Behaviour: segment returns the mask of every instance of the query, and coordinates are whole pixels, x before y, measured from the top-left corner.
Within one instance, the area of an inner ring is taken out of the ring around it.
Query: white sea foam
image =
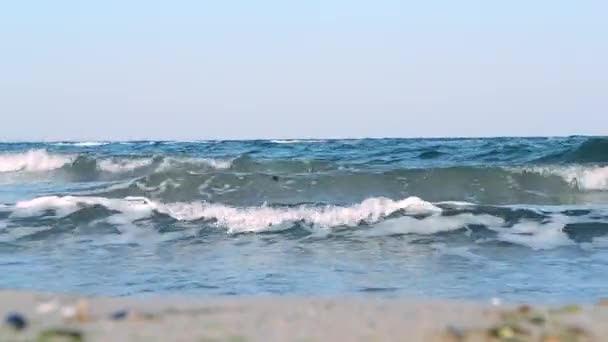
[[[70,155],[56,154],[50,154],[45,150],[31,150],[26,152],[0,154],[0,172],[28,171],[33,172],[47,171],[57,169],[73,161],[75,157]]]
[[[340,226],[356,226],[362,223],[376,223],[393,213],[401,210],[411,214],[427,214],[440,212],[442,210],[428,202],[424,201],[416,197],[410,197],[403,200],[397,201],[384,198],[370,198],[359,204],[348,207],[329,206],[323,207],[308,207],[304,206],[292,208],[255,207],[251,208],[236,208],[217,204],[195,203],[181,203],[164,205],[157,209],[179,220],[215,219],[218,226],[227,227],[230,232],[250,232],[282,229],[290,226],[297,221],[316,227],[325,228]]]
[[[471,225],[482,225],[497,233],[496,238],[475,241],[481,243],[493,240],[503,241],[525,246],[538,250],[555,248],[575,244],[563,230],[566,224],[582,220],[578,217],[571,218],[557,214],[552,214],[550,222],[542,222],[527,220],[508,226],[502,218],[486,214],[465,213],[445,216],[440,208],[415,196],[396,201],[385,198],[370,198],[351,206],[324,206],[270,207],[266,206],[241,208],[204,202],[184,203],[159,203],[144,197],[127,197],[123,199],[115,199],[100,197],[48,196],[20,202],[7,208],[10,213],[8,219],[49,215],[60,218],[71,214],[83,208],[98,205],[103,206],[115,213],[103,220],[113,225],[123,234],[133,237],[145,234],[139,224],[140,220],[152,217],[153,213],[162,213],[180,221],[190,221],[205,220],[211,225],[225,229],[230,233],[276,231],[287,229],[297,223],[315,233],[327,232],[336,227],[355,227],[365,223],[369,228],[358,230],[353,234],[366,237],[408,234],[430,235],[442,232],[466,229]],[[389,217],[396,212],[402,212],[405,216]]]
[[[578,165],[574,166],[544,166],[530,167],[519,169],[520,172],[532,172],[544,175],[554,175],[563,178],[565,181],[581,190],[598,191],[608,190],[608,167],[602,166],[583,166]]]
[[[467,213],[463,214],[450,216],[433,215],[423,219],[419,219],[407,216],[381,222],[375,225],[371,229],[361,232],[360,235],[369,236],[379,236],[403,234],[416,234],[427,235],[436,233],[461,229],[469,225],[500,226],[504,224],[504,219],[489,215],[475,215]]]
[[[1,232],[0,237],[0,242],[8,242],[23,238],[40,232],[45,231],[52,229],[52,227],[46,226],[31,227],[25,226],[15,227],[9,228],[5,227]]]
[[[111,223],[124,225],[139,219],[148,217],[155,211],[169,215],[178,220],[189,221],[202,219],[213,220],[217,226],[226,228],[231,232],[251,232],[281,229],[289,227],[297,221],[315,227],[326,228],[338,226],[355,226],[361,223],[377,223],[396,211],[403,211],[409,214],[431,214],[441,212],[439,208],[414,196],[398,201],[382,198],[370,198],[359,204],[347,207],[338,206],[281,208],[265,207],[237,208],[219,204],[199,203],[178,203],[166,204],[158,203],[142,197],[128,197],[124,199],[113,199],[100,197],[48,196],[20,202],[15,205],[9,217],[28,217],[46,214],[52,209],[54,217],[63,217],[73,213],[86,206],[101,205],[120,214],[112,215]]]
[[[495,227],[489,227],[498,232],[498,240],[526,246],[536,250],[557,248],[558,247],[572,245],[574,243],[563,230],[567,221],[564,217],[555,216],[552,222],[545,223],[533,221],[526,221],[518,223],[509,228]]]
[[[124,199],[116,199],[100,197],[52,196],[47,196],[25,201],[17,202],[9,217],[28,217],[41,215],[50,210],[55,210],[54,217],[64,217],[88,206],[100,205],[112,210],[122,213],[127,216],[137,219],[143,218],[149,216],[155,208],[154,203],[146,199],[134,198],[128,197]]]
[[[153,162],[152,158],[129,159],[123,158],[115,158],[111,159],[107,159],[99,160],[97,164],[97,168],[102,171],[115,173],[128,172],[132,171],[136,169],[145,167],[150,166]]]
[[[223,159],[186,157],[169,157],[165,158],[158,168],[159,171],[164,171],[172,169],[176,165],[183,164],[187,164],[198,165],[204,167],[209,167],[220,170],[225,169],[229,169],[232,165],[234,159]]]
[[[158,165],[157,170],[161,172],[170,170],[181,164],[200,165],[198,166],[221,170],[231,168],[233,160],[229,159],[221,159],[186,157],[167,157]],[[103,159],[98,161],[97,168],[102,171],[114,173],[130,172],[140,168],[151,166],[154,162],[154,158],[111,158],[109,159]]]
[[[60,146],[69,146],[88,147],[92,147],[108,145],[109,143],[110,142],[92,141],[87,141],[83,142],[60,142],[54,143],[51,145]]]

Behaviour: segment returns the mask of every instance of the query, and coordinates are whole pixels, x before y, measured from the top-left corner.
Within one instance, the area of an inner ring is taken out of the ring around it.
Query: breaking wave
[[[75,156],[55,154],[50,154],[43,150],[30,150],[30,151],[19,153],[12,153],[0,154],[0,172],[10,172],[21,171],[36,172],[54,170],[62,167],[67,164],[71,163],[75,158]]]
[[[101,197],[49,196],[20,202],[0,208],[0,241],[60,237],[66,234],[91,235],[119,235],[129,238],[128,243],[138,243],[142,235],[171,233],[171,237],[192,238],[221,228],[230,234],[249,233],[277,233],[297,229],[313,236],[344,236],[348,234],[360,238],[402,235],[425,236],[456,233],[476,244],[506,243],[537,249],[551,249],[566,246],[590,244],[597,239],[608,235],[607,212],[606,208],[586,209],[548,207],[528,208],[481,206],[469,203],[451,202],[432,203],[416,197],[394,200],[383,198],[370,198],[351,206],[318,205],[237,207],[207,202],[177,203],[162,203],[141,197],[129,197],[121,199],[112,199]]]

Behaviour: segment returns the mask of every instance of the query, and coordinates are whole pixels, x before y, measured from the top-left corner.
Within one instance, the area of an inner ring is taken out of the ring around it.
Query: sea
[[[0,288],[110,296],[183,295],[229,296],[274,295],[299,296],[356,296],[407,297],[544,303],[589,302],[608,297],[608,137],[569,137],[303,140],[66,142],[0,142]]]

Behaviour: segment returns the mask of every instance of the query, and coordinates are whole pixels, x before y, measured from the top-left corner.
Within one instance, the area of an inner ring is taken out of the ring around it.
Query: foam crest
[[[433,215],[422,219],[418,219],[413,217],[407,216],[381,222],[377,224],[371,229],[360,233],[363,236],[383,236],[388,235],[411,234],[429,235],[441,232],[452,231],[461,229],[471,225],[498,226],[505,224],[502,218],[489,215],[475,215],[467,213],[457,215],[447,216]]]
[[[62,142],[54,143],[51,145],[60,146],[68,146],[87,147],[93,147],[102,146],[110,144],[109,142],[93,141],[87,141],[83,142]]]
[[[489,227],[498,232],[498,240],[529,247],[535,250],[552,249],[564,246],[573,245],[574,243],[563,230],[566,224],[565,220],[555,217],[554,221],[546,223],[531,221],[526,221],[518,223],[509,228]]]
[[[118,158],[114,159],[109,159],[99,160],[97,163],[97,168],[102,171],[114,173],[129,172],[134,170],[152,165],[154,159],[150,158],[132,159],[127,159]]]
[[[201,203],[180,203],[164,204],[155,202],[143,197],[128,197],[124,199],[113,199],[101,197],[47,196],[17,203],[10,214],[11,218],[29,217],[51,215],[59,218],[64,217],[88,206],[100,205],[119,213],[112,216],[110,223],[124,225],[149,216],[156,212],[162,213],[182,221],[206,220],[211,221],[217,226],[227,228],[229,232],[251,232],[286,229],[296,223],[300,223],[319,228],[327,228],[339,226],[355,226],[365,223],[370,224],[379,222],[399,210],[411,215],[424,214],[435,214],[441,212],[441,209],[417,197],[410,197],[396,202],[386,198],[370,198],[359,204],[347,207],[338,206],[277,208],[264,206],[259,207],[239,208],[219,204]]]
[[[144,218],[151,215],[156,206],[150,201],[146,199],[128,197],[124,199],[114,199],[101,197],[51,196],[46,196],[30,200],[18,202],[11,213],[9,217],[29,217],[46,215],[48,211],[53,210],[54,214],[52,216],[60,218],[72,214],[85,207],[89,207],[99,205],[111,210],[119,212],[122,217],[126,217],[134,220]]]
[[[321,207],[308,207],[304,206],[292,208],[257,207],[247,208],[237,208],[216,204],[196,203],[183,203],[163,205],[157,209],[179,220],[188,221],[202,219],[215,220],[216,225],[228,228],[230,232],[253,232],[289,228],[294,223],[298,222],[321,228],[326,228],[340,226],[356,226],[364,223],[368,224],[375,223],[400,210],[412,215],[438,213],[441,209],[428,202],[416,197],[410,197],[403,200],[395,201],[385,198],[370,198],[357,205],[346,207],[331,206]]]
[[[0,172],[28,171],[33,172],[48,171],[60,168],[74,160],[74,156],[49,154],[46,150],[31,150],[26,152],[0,154]]]
[[[538,173],[544,176],[553,175],[560,177],[573,186],[581,190],[596,191],[601,191],[608,190],[608,167],[602,166],[586,166],[575,165],[571,166],[542,166],[527,168],[523,171]]]
[[[197,166],[209,167],[220,170],[228,169],[232,166],[233,160],[231,159],[198,158],[176,157],[166,157],[163,161],[158,167],[158,171],[168,171],[172,169],[177,165],[184,164],[199,165]]]
[[[204,202],[186,203],[159,203],[144,197],[128,197],[121,199],[99,197],[49,196],[21,202],[5,208],[9,213],[8,220],[43,216],[48,217],[62,218],[88,207],[103,206],[112,213],[96,220],[102,220],[129,236],[140,236],[149,230],[145,219],[153,218],[155,214],[163,214],[182,222],[204,221],[205,225],[225,229],[230,233],[282,231],[298,225],[315,233],[326,234],[336,227],[364,227],[351,233],[363,237],[385,236],[407,234],[428,235],[464,229],[464,235],[471,236],[473,226],[480,226],[495,233],[493,237],[476,239],[475,243],[483,244],[490,241],[502,241],[531,248],[535,250],[551,249],[575,244],[564,230],[567,224],[590,221],[583,217],[552,214],[546,220],[538,221],[527,218],[510,225],[501,217],[490,214],[465,212],[447,215],[438,207],[417,197],[411,197],[397,201],[386,198],[369,198],[360,203],[349,206],[317,206],[275,207],[266,206],[252,207],[238,207]]]

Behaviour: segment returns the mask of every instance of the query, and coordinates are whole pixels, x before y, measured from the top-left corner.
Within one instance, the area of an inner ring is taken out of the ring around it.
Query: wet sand
[[[158,297],[136,298],[105,298],[33,293],[16,291],[0,291],[0,312],[4,321],[0,330],[0,341],[189,341],[452,341],[608,341],[608,306],[603,303],[581,306],[544,307],[436,300],[429,299],[328,298],[274,297]],[[27,319],[27,326],[21,330],[16,329],[14,315],[11,325],[5,321],[12,312]]]

